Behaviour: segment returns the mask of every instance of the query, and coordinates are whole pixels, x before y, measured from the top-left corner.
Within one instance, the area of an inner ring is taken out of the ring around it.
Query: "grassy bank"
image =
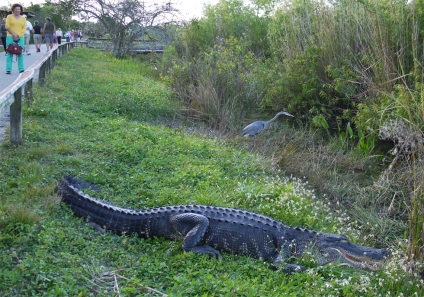
[[[108,233],[101,236],[60,204],[53,190],[62,175],[68,174],[83,178],[102,187],[97,197],[121,206],[135,208],[177,204],[196,203],[245,208],[265,214],[287,223],[335,233],[343,233],[359,244],[372,244],[360,225],[348,217],[345,213],[308,189],[307,185],[295,179],[290,179],[273,169],[269,160],[218,139],[212,139],[197,133],[173,120],[178,109],[172,94],[164,85],[150,78],[150,69],[130,61],[116,60],[106,54],[91,50],[78,48],[61,58],[42,88],[35,88],[33,105],[24,107],[23,146],[13,147],[6,143],[1,146],[0,183],[0,296],[119,296],[137,296],[166,294],[172,296],[392,296],[419,294],[422,284],[418,279],[405,273],[403,244],[393,241],[391,245],[394,255],[384,270],[370,273],[336,265],[318,267],[309,259],[299,259],[310,270],[289,276],[270,269],[269,264],[249,258],[225,254],[222,261],[182,251],[180,242],[172,242],[160,239],[144,240],[134,237],[121,237]]]

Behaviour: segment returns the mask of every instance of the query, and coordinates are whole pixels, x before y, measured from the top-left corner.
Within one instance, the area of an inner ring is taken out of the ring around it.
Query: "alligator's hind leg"
[[[183,249],[188,252],[192,252],[204,254],[208,254],[217,258],[221,258],[220,253],[215,249],[208,245],[198,245],[202,240],[209,225],[209,220],[204,216],[199,214],[191,213],[185,213],[183,214],[179,214],[171,217],[170,222],[176,232],[180,233],[184,238],[182,245]]]

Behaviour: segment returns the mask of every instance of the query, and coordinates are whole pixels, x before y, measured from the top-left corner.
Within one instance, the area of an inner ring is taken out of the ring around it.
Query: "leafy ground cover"
[[[311,259],[299,259],[309,268],[306,272],[289,275],[270,269],[269,264],[259,260],[225,254],[222,261],[182,251],[180,243],[159,239],[144,240],[131,236],[122,237],[107,233],[101,236],[61,204],[53,191],[61,176],[67,174],[86,179],[103,189],[95,196],[123,207],[139,208],[165,205],[195,203],[235,207],[253,210],[290,224],[336,233],[345,233],[355,242],[367,244],[367,234],[363,234],[361,226],[336,207],[309,190],[307,184],[294,178],[288,178],[272,168],[269,161],[222,140],[191,133],[183,125],[176,129],[162,123],[171,123],[178,109],[172,94],[166,86],[151,78],[149,66],[136,64],[129,60],[117,60],[106,54],[91,50],[79,48],[62,57],[42,88],[36,88],[34,103],[25,107],[23,145],[16,148],[5,143],[1,146],[0,181],[0,295],[6,296],[217,296],[419,296],[422,292],[422,281],[405,271],[404,241],[392,246],[393,256],[383,271],[374,272],[360,271],[337,265],[317,267]]]

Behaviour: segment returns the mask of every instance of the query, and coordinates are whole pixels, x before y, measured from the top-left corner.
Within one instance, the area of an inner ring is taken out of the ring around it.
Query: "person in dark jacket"
[[[44,35],[47,48],[47,52],[51,49],[53,48],[54,40],[56,29],[54,24],[52,23],[50,18],[48,17],[45,18],[45,23],[43,29],[43,33]]]
[[[40,52],[41,51],[42,35],[42,28],[39,24],[39,22],[37,19],[34,23],[33,30],[34,31],[33,38],[36,49],[36,52]]]

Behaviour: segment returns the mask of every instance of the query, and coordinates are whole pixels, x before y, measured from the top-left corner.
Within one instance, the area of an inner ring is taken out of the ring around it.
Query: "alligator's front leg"
[[[208,245],[198,245],[202,240],[209,225],[209,220],[204,216],[199,214],[191,213],[185,213],[172,216],[170,219],[170,223],[176,232],[177,232],[184,236],[182,247],[185,251],[199,253],[204,254],[208,254],[217,258],[221,258],[221,254],[215,249]]]
[[[280,252],[278,255],[274,260],[272,264],[272,266],[274,269],[286,274],[292,274],[292,273],[305,271],[307,268],[303,266],[295,264],[291,264],[286,262],[290,257],[290,252],[286,245],[283,245],[282,252],[282,253],[284,257],[284,260]]]

